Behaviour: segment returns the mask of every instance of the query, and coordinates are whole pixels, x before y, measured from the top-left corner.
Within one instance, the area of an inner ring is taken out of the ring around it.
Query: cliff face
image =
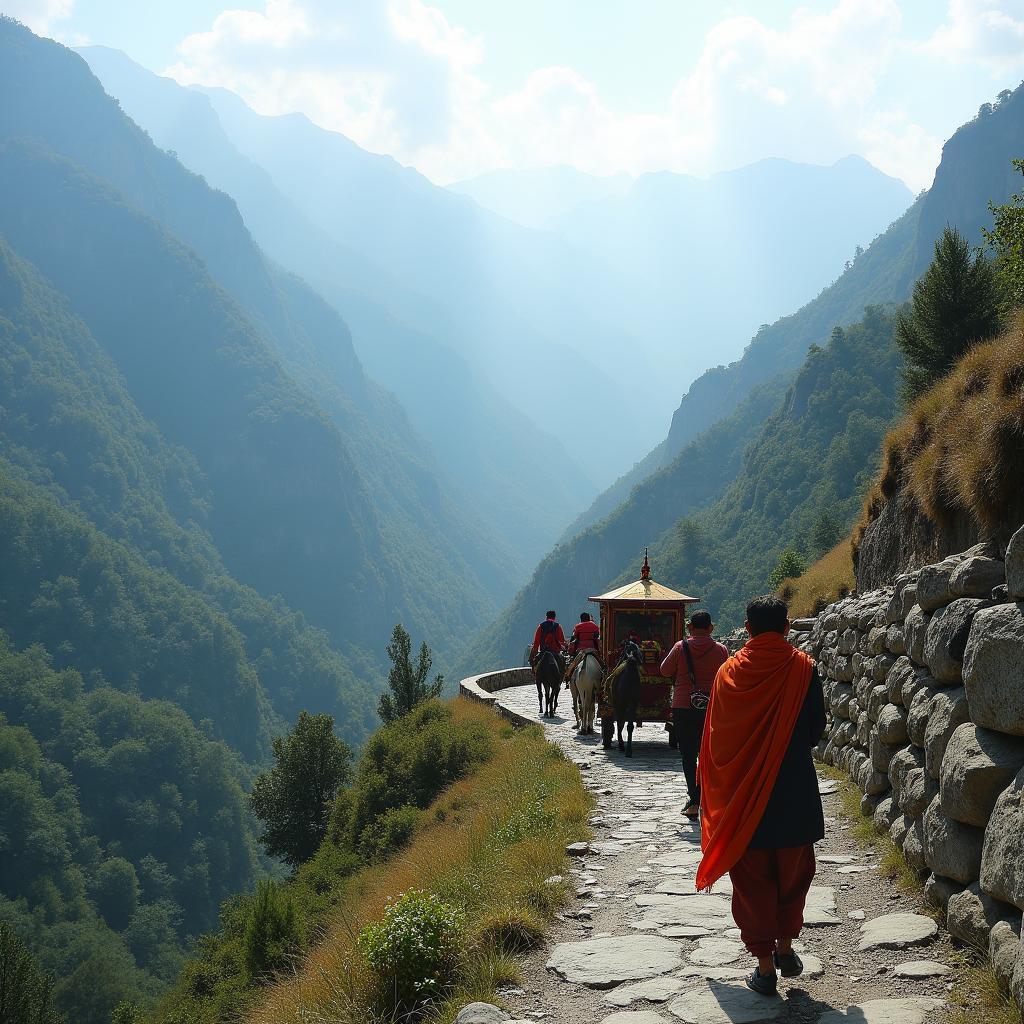
[[[1024,829],[1024,694],[1019,667],[1024,661],[1024,526],[1012,538],[1003,559],[994,545],[980,545],[897,577],[890,586],[834,603],[791,639],[818,660],[830,722],[816,754],[819,760],[847,771],[864,794],[861,807],[880,833],[888,832],[913,869],[927,879],[926,896],[946,917],[949,931],[964,942],[989,952],[999,984],[1024,1006],[1024,955],[1019,938],[1024,899],[1024,861],[1019,840]]]

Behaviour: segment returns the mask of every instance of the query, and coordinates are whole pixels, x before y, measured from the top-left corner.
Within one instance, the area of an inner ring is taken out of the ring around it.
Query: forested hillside
[[[542,563],[508,610],[480,635],[460,664],[475,671],[520,661],[523,646],[546,606],[575,610],[587,596],[635,574],[644,545],[667,542],[666,530],[705,508],[708,515],[730,515],[726,492],[741,465],[749,466],[748,446],[758,443],[765,416],[778,407],[812,345],[825,346],[835,326],[853,324],[868,306],[906,300],[921,262],[920,252],[930,254],[945,211],[951,224],[963,219],[975,245],[983,244],[977,226],[985,221],[989,202],[1005,202],[1014,187],[1012,162],[1024,120],[1024,87],[983,110],[947,143],[931,189],[865,251],[837,281],[801,310],[760,331],[739,362],[707,373],[688,389],[665,442],[597,501]],[[676,543],[667,546],[673,569],[655,571],[668,584],[709,599],[712,614],[736,614],[735,598],[715,583],[727,577],[721,559],[729,553],[714,547],[712,536],[700,542],[715,554],[693,566]],[[766,588],[771,557],[764,555],[762,574],[742,577],[754,590]],[[749,496],[777,490],[777,483],[764,478]],[[773,537],[769,547],[775,557],[791,538]],[[792,451],[794,467],[803,464],[800,451]],[[920,224],[924,208],[929,210],[928,228]],[[853,515],[844,504],[847,523]]]
[[[145,1002],[173,981],[193,937],[215,926],[223,900],[252,888],[260,871],[245,792],[276,737],[307,707],[333,715],[340,735],[358,747],[374,728],[384,643],[398,619],[445,655],[456,638],[477,627],[511,589],[516,561],[447,479],[393,397],[365,375],[340,315],[303,282],[265,260],[230,200],[155,147],[104,92],[78,55],[0,18],[0,446],[0,834],[0,920],[10,923],[56,982],[56,1007],[75,1024],[105,1024],[122,998]]]

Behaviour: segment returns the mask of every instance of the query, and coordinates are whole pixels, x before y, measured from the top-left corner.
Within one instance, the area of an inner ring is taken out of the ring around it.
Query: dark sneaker
[[[773,974],[768,976],[761,975],[758,968],[755,968],[753,972],[745,979],[747,987],[759,994],[766,996],[773,996],[777,994],[777,975]]]
[[[774,960],[775,965],[781,975],[786,978],[798,977],[803,973],[804,967],[803,963],[799,956],[794,952],[787,953],[774,953]]]
[[[699,803],[695,801],[691,801],[683,810],[682,813],[687,817],[693,819],[698,817],[700,813],[700,807]]]

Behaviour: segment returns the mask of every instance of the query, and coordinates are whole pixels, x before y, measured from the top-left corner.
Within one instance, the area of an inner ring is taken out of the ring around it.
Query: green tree
[[[432,655],[426,643],[422,644],[414,667],[411,657],[411,638],[401,623],[395,625],[391,641],[386,647],[387,654],[392,663],[387,682],[390,692],[381,695],[377,711],[385,724],[390,724],[422,703],[440,696],[444,682],[443,675],[437,674],[431,682],[426,682],[432,663]]]
[[[352,753],[349,747],[335,735],[333,717],[324,714],[313,715],[303,711],[290,734],[273,740],[274,767],[256,777],[250,799],[252,809],[265,826],[260,840],[269,855],[281,858],[294,868],[314,855],[326,833],[335,796],[349,778]]]
[[[249,979],[255,982],[284,965],[288,955],[295,947],[297,939],[297,927],[294,906],[284,891],[271,878],[260,882],[246,921],[243,940],[245,970]]]
[[[979,251],[972,252],[967,240],[953,228],[947,227],[935,245],[933,262],[914,287],[910,305],[898,312],[896,320],[896,340],[905,357],[902,396],[905,402],[911,401],[945,375],[970,347],[997,334],[1003,325],[996,274],[992,263]]]
[[[815,555],[819,557],[832,549],[842,536],[844,531],[842,525],[828,508],[824,508],[817,515],[812,528],[811,541]]]
[[[784,580],[798,577],[806,571],[807,566],[803,557],[793,546],[789,546],[782,553],[777,564],[769,576],[768,584],[770,591],[775,591]]]
[[[92,889],[97,908],[112,929],[120,931],[127,927],[137,907],[139,886],[135,870],[130,862],[119,856],[102,862],[97,868]]]
[[[1013,194],[1009,203],[997,206],[990,203],[989,208],[994,218],[993,230],[984,230],[985,238],[994,254],[995,271],[1003,310],[1007,314],[1024,307],[1024,194]],[[1024,174],[1024,159],[1017,159],[1012,162],[1016,170]]]
[[[60,1024],[62,1019],[52,1007],[53,980],[40,971],[34,959],[26,947],[6,923],[0,923],[0,1022],[16,1024]]]

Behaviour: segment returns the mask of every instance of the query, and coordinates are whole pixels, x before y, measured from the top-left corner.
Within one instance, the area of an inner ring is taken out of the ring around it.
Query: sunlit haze
[[[948,4],[889,0],[819,0],[799,5],[776,1],[697,4],[675,0],[481,2],[474,0],[328,2],[324,0],[279,0],[226,7],[222,0],[193,0],[141,7],[116,0],[14,0],[5,11],[69,44],[97,43],[122,49],[138,63],[183,82],[227,87],[266,115],[300,110],[322,127],[338,130],[364,147],[415,166],[437,183],[448,183],[496,169],[566,164],[592,174],[640,173],[666,169],[704,175],[771,155],[824,164],[855,152],[917,191],[929,185],[944,139],[983,103],[1024,78],[1024,2],[1020,0],[952,0]]]

